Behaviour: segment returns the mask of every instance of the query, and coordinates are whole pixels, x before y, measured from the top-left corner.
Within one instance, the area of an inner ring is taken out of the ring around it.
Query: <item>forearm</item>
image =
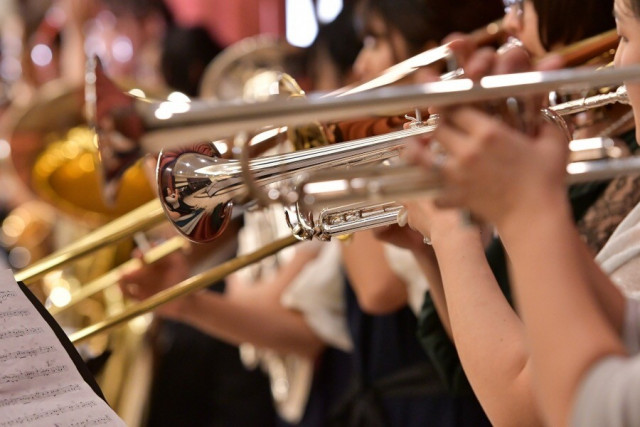
[[[593,261],[585,257],[580,238],[573,224],[566,201],[552,198],[536,205],[540,208],[529,209],[507,218],[499,229],[513,265],[515,295],[526,326],[539,400],[547,421],[552,425],[567,425],[569,413],[577,386],[582,376],[595,361],[608,354],[622,354],[624,350],[615,327],[592,289],[611,286],[603,275],[593,275]]]
[[[439,267],[433,251],[427,252],[426,250],[420,251],[414,250],[413,254],[422,272],[426,277],[429,284],[429,292],[433,301],[435,308],[441,323],[450,339],[453,340],[446,300],[446,298],[443,287],[442,278],[440,274]]]
[[[541,425],[533,397],[528,353],[526,348],[524,331],[522,323],[507,301],[494,277],[486,258],[480,235],[475,227],[462,227],[440,236],[434,233],[432,238],[441,271],[453,338],[463,367],[472,386],[489,417],[495,425]]]
[[[350,242],[343,246],[343,259],[346,271],[351,285],[363,310],[371,314],[384,314],[392,312],[407,304],[407,294],[406,285],[391,269],[384,254],[383,243],[376,239],[371,231],[363,231],[355,234]]]
[[[204,292],[191,296],[178,319],[208,334],[236,345],[248,342],[260,347],[269,348],[284,354],[293,353],[313,359],[318,355],[323,347],[322,341],[307,325],[301,313],[289,310],[281,306],[266,302],[261,304],[250,301],[239,301],[231,299],[222,294],[210,292]]]

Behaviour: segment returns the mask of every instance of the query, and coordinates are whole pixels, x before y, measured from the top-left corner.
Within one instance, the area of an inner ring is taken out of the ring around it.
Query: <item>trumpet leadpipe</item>
[[[312,210],[330,207],[337,212],[342,205],[348,211],[354,204],[373,205],[434,196],[442,189],[443,181],[437,170],[428,170],[419,166],[395,165],[384,168],[376,167],[363,167],[352,170],[317,173],[302,178],[299,188],[299,204],[305,209]],[[572,150],[567,167],[567,183],[571,184],[610,179],[620,175],[640,173],[640,157],[621,157],[624,152],[611,138],[591,138],[583,140],[575,140],[571,142]]]
[[[583,112],[592,109],[616,103],[627,104],[629,103],[627,91],[625,86],[621,85],[614,91],[570,101],[549,107],[549,109],[562,116],[572,114]]]

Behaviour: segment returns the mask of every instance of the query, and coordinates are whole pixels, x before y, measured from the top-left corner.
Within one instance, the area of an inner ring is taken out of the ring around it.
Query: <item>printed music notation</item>
[[[71,358],[53,331],[17,285],[11,271],[0,271],[0,427],[27,426],[72,426],[76,427],[103,426],[124,426],[125,424],[83,379]]]

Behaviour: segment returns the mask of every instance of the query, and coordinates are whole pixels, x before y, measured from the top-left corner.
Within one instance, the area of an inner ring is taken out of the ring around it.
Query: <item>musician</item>
[[[610,224],[617,224],[638,200],[637,184],[616,180],[610,184],[600,183],[572,187],[570,191],[575,219],[580,222],[582,235],[587,236],[591,246],[600,249],[612,231]],[[440,370],[454,389],[467,388],[466,380],[460,364],[456,361],[459,355],[465,360],[464,348],[468,349],[470,356],[475,363],[493,360],[487,355],[495,353],[495,345],[488,340],[465,347],[458,346],[457,351],[452,347],[447,335],[438,322],[438,314],[447,318],[444,299],[435,280],[427,297],[420,318],[420,333],[425,350],[434,358]],[[492,272],[505,295],[509,298],[508,274],[506,260],[500,239],[491,239],[491,232],[485,232],[483,237],[491,240],[486,252]],[[574,27],[570,25],[565,26],[561,34],[565,39],[550,38],[554,32],[550,31],[544,33],[537,44],[542,44],[542,39],[546,40],[545,44],[557,45],[565,43],[565,40],[573,40],[574,34],[583,34],[583,29],[589,27],[588,22]],[[549,5],[566,8],[573,4],[576,19],[574,22],[593,19],[592,14],[584,15],[579,12],[588,7],[600,7],[601,2],[590,4],[582,2],[555,2],[540,6],[541,11],[549,11]],[[553,28],[551,23],[556,19],[541,14],[538,18],[540,28]],[[631,150],[635,145],[632,130],[623,134],[628,141]],[[535,9],[525,8],[519,19],[524,23],[529,22],[526,18],[526,13],[535,13]],[[474,388],[482,401],[482,386],[475,381]],[[518,12],[511,7],[507,15],[508,19],[516,18]],[[502,413],[506,407],[499,403],[499,399],[495,399],[498,414]],[[490,397],[499,395],[493,390],[494,382],[486,392]],[[606,213],[619,219],[610,218],[607,222],[598,220]],[[431,252],[422,245],[417,245],[418,253]],[[527,65],[526,57],[523,57],[521,63]],[[508,390],[508,386],[502,386],[503,390]],[[485,406],[490,416],[492,412]],[[500,299],[499,294],[492,297]],[[485,347],[485,351],[478,350]],[[467,375],[471,373],[467,368]]]
[[[522,326],[530,356],[527,369],[535,385],[532,389],[540,409],[542,419],[551,425],[610,426],[637,425],[640,421],[638,410],[638,361],[637,300],[623,297],[616,284],[637,285],[638,207],[634,209],[616,231],[597,259],[609,278],[595,264],[572,222],[565,191],[566,149],[557,130],[546,124],[537,136],[525,135],[474,109],[463,107],[450,112],[446,124],[434,135],[448,150],[450,158],[438,166],[450,186],[436,202],[441,206],[467,206],[476,214],[496,225],[512,260],[515,292],[524,320]],[[640,3],[634,0],[615,0],[614,9],[620,41],[615,60],[616,67],[640,63]],[[639,94],[638,85],[630,82],[628,88],[636,125]],[[433,227],[431,237],[435,247],[438,238]],[[489,145],[480,134],[493,136]],[[424,164],[433,167],[432,160]]]
[[[415,339],[416,317],[411,307],[418,308],[427,284],[415,265],[411,265],[411,256],[381,244],[370,231],[357,232],[342,248],[344,263],[350,285],[346,293],[349,325],[354,345],[354,374],[349,392],[336,411],[334,419],[336,425],[453,425],[484,425],[488,423],[473,396],[453,398],[447,391]],[[437,44],[452,30],[471,31],[495,19],[501,11],[500,5],[495,3],[459,2],[454,6],[434,1],[395,1],[373,0],[362,3],[363,48],[354,66],[354,71],[363,79],[369,78],[390,66]],[[402,120],[340,122],[334,130],[338,140],[347,140],[377,133],[384,129],[402,128]]]
[[[409,219],[411,226],[419,230],[433,245],[434,253],[429,246],[416,251],[432,281],[432,292],[441,279],[444,283],[444,294],[438,310],[450,329],[465,369],[474,388],[489,415],[495,423],[522,422],[538,423],[542,421],[533,401],[534,389],[531,382],[532,359],[535,363],[535,354],[529,359],[521,322],[497,290],[496,282],[482,252],[481,236],[477,228],[463,226],[458,212],[438,212],[427,202],[410,204]],[[477,126],[481,121],[469,120],[473,115],[457,113],[454,117],[465,117],[463,126],[458,118],[440,127],[434,136],[439,141],[458,141],[469,134],[469,126],[475,126],[478,131],[490,136],[491,140],[505,136],[519,141],[514,134],[498,132],[494,120],[487,126]],[[467,65],[467,70],[506,70],[505,66],[521,69],[526,65],[526,57],[515,51],[492,64],[493,57],[486,52],[476,55]],[[502,185],[488,184],[492,188],[474,193],[488,201],[502,196]],[[511,180],[513,175],[503,172],[504,165],[496,163],[494,167],[499,168],[502,179]],[[471,190],[457,194],[468,202],[472,199]],[[525,177],[535,173],[531,169],[523,168]],[[493,205],[497,209],[509,210],[511,206]],[[502,214],[493,210],[489,216],[497,217]],[[525,189],[514,185],[511,189],[517,191]],[[453,157],[463,156],[462,151],[457,151]],[[542,135],[549,135],[553,133],[547,129]],[[473,151],[470,145],[467,154],[473,155]],[[441,276],[432,274],[439,269]],[[518,240],[518,244],[524,245],[526,241]],[[547,209],[547,205],[540,205],[538,199],[538,206]],[[623,207],[623,212],[628,212],[628,207]],[[544,269],[548,264],[538,264]],[[479,199],[472,203],[481,203]]]

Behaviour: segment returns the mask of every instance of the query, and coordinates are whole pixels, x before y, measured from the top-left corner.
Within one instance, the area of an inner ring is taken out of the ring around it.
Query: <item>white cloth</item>
[[[615,427],[640,425],[640,360],[640,272],[640,203],[625,218],[616,229],[609,240],[595,259],[627,297],[622,337],[629,353],[635,356],[628,358],[614,356],[605,358],[597,362],[586,374],[578,389],[572,412],[572,425],[582,427],[600,426]]]
[[[389,244],[384,244],[384,253],[391,269],[407,286],[408,304],[416,316],[420,312],[424,301],[425,293],[429,288],[427,280],[420,268],[411,251]]]
[[[353,344],[350,336],[346,319],[346,305],[344,297],[344,282],[340,267],[341,255],[341,250],[338,242],[321,242],[322,248],[317,258],[307,265],[284,292],[281,298],[281,303],[285,306],[302,312],[309,326],[328,344],[344,351],[352,350]]]
[[[601,268],[605,271],[627,296],[634,298],[640,298],[640,203],[629,213],[616,229],[608,241],[596,257],[596,261],[600,264]]]
[[[281,302],[284,306],[301,312],[311,329],[328,344],[347,351],[353,347],[346,322],[343,279],[340,266],[340,251],[336,244],[319,242],[302,242],[295,248],[288,248],[238,272],[243,282],[251,283],[259,279],[267,279],[276,272],[278,267],[290,260],[301,245],[321,245],[318,256],[306,265],[298,275],[287,287],[281,296]],[[258,349],[250,344],[242,344],[240,348],[243,362],[249,367],[260,365],[267,373],[270,379],[272,394],[279,416],[292,424],[298,423],[303,417],[313,378],[314,361],[292,354],[280,354],[268,349]],[[238,237],[240,254],[250,252],[272,241],[291,234],[285,220],[283,207],[274,205],[263,210],[245,213],[245,224]]]

